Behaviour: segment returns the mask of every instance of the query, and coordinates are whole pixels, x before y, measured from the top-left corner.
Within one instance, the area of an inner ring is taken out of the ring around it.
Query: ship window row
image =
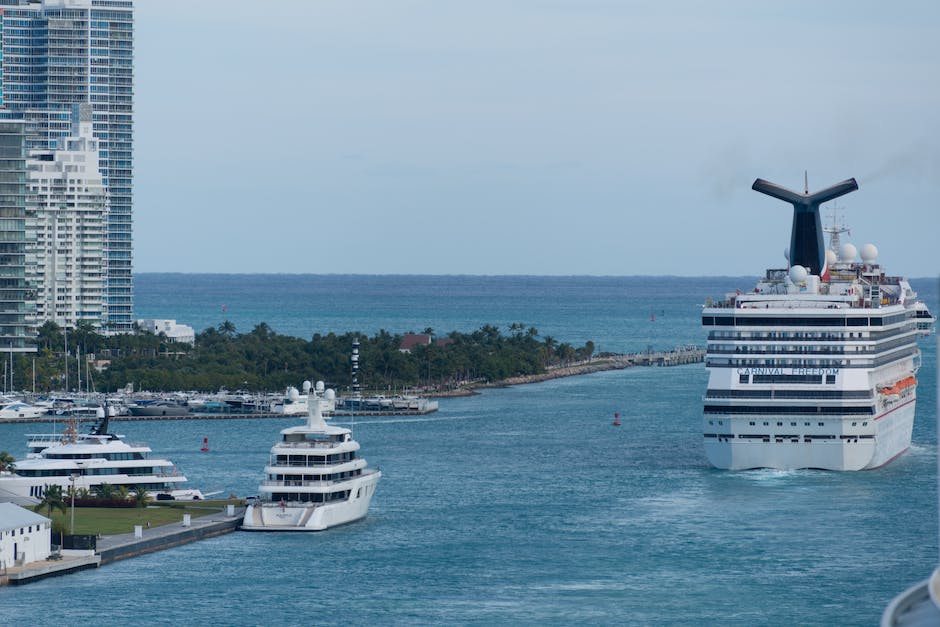
[[[810,443],[817,441],[827,442],[837,440],[844,443],[857,443],[861,440],[869,440],[874,439],[874,435],[870,434],[849,434],[836,436],[827,434],[803,435],[801,441],[801,436],[797,434],[739,434],[737,435],[725,433],[707,433],[703,434],[705,438],[714,438],[721,442],[727,442],[736,438],[747,441],[758,441],[769,443],[772,439],[776,443],[800,443],[798,442]]]
[[[741,406],[719,405],[704,405],[704,414],[721,414],[725,415],[736,414],[765,414],[788,415],[817,415],[821,414],[840,415],[872,415],[876,412],[874,406],[807,406]]]
[[[764,367],[831,368],[870,368],[901,360],[908,357],[916,357],[919,350],[914,345],[873,359],[862,358],[858,359],[794,359],[778,358],[763,359],[729,358],[718,357],[706,360],[706,367],[747,367],[760,368]]]
[[[874,316],[806,317],[802,318],[790,317],[717,316],[702,316],[702,326],[763,326],[786,327],[821,326],[841,327],[886,326],[903,322],[908,318],[907,312],[888,316]]]
[[[301,475],[285,474],[269,474],[267,478],[271,481],[283,482],[284,486],[301,486],[311,482],[336,481],[362,475],[362,469],[354,469],[356,470],[325,474],[305,474]]]
[[[708,331],[707,340],[742,340],[785,341],[842,342],[848,340],[866,340],[875,341],[899,335],[910,330],[904,327],[900,327],[888,330],[836,332],[828,331],[773,331],[769,332],[740,330],[728,331],[718,330]]]
[[[272,493],[272,501],[295,502],[311,502],[315,503],[326,502],[339,501],[348,499],[351,490],[345,490],[326,494],[322,493],[300,493],[278,492]]]
[[[300,433],[298,434],[288,434],[284,436],[283,441],[288,443],[297,442],[328,443],[338,443],[346,441],[350,439],[349,434],[336,434],[332,435],[320,434],[306,434]]]
[[[811,422],[807,421],[803,423],[804,428],[811,426]],[[826,423],[824,422],[818,422],[817,427],[825,427]],[[748,426],[756,426],[756,421],[750,421]],[[770,421],[763,421],[763,426],[770,426]],[[777,421],[775,426],[783,426],[783,421]],[[851,424],[853,427],[858,426],[858,422],[854,420]],[[790,421],[790,426],[797,426],[797,422]],[[868,421],[864,421],[861,426],[868,427]],[[718,424],[723,426],[723,421],[719,420]],[[713,425],[715,422],[710,420],[708,424]]]
[[[113,475],[119,474],[126,475],[146,475],[159,474],[161,469],[150,467],[133,467],[129,468],[100,468],[86,469],[81,475],[86,476]],[[74,473],[74,469],[21,469],[17,468],[17,474],[24,477],[69,477]]]
[[[99,453],[53,453],[47,452],[44,456],[45,459],[96,459],[119,460],[137,460],[144,459],[144,455],[140,452],[124,453],[107,453],[103,454]]]
[[[853,390],[849,391],[835,390],[795,390],[791,389],[763,390],[728,390],[710,389],[706,391],[706,398],[720,399],[725,398],[763,398],[774,399],[779,398],[813,400],[852,399],[873,399],[873,392],[869,390]],[[773,375],[755,375],[759,376],[775,376]],[[749,375],[740,375],[744,378]],[[834,381],[834,375],[827,375],[832,376]]]
[[[911,334],[887,342],[873,343],[868,343],[864,345],[844,346],[829,346],[781,344],[762,345],[744,344],[710,344],[707,349],[708,354],[818,354],[827,355],[831,354],[872,355],[906,345],[915,345],[915,336]]]
[[[314,466],[329,465],[347,462],[356,459],[355,451],[327,455],[276,455],[276,465],[287,466]]]
[[[759,384],[822,384],[824,380],[828,384],[834,384],[836,379],[834,374],[823,375],[815,374],[802,374],[798,375],[790,374],[739,374],[739,384],[746,384],[750,383]]]

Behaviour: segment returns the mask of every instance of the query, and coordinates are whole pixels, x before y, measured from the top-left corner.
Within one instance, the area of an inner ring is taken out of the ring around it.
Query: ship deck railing
[[[349,441],[336,442],[334,441],[305,441],[301,442],[279,442],[274,445],[277,448],[306,449],[328,449],[335,448],[342,444],[344,444]]]
[[[311,481],[274,481],[266,480],[261,482],[261,487],[326,487],[341,484],[348,483],[353,480],[360,478],[362,476],[354,476],[341,479],[333,480]]]

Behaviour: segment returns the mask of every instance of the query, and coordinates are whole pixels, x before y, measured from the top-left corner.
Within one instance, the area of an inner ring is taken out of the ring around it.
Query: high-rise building
[[[31,332],[27,325],[27,316],[30,312],[32,300],[25,278],[25,211],[26,183],[23,122],[10,120],[0,120],[0,352],[20,352],[35,351],[35,346],[31,341]]]
[[[99,327],[105,316],[104,282],[107,266],[105,250],[108,210],[106,193],[98,167],[99,160],[98,141],[92,137],[92,112],[90,103],[73,106],[73,131],[69,137],[58,139],[55,150],[36,149],[29,152],[26,163],[27,175],[26,219],[26,278],[35,295],[35,316],[32,320],[37,326],[47,321],[52,321],[63,327],[73,328],[79,321],[87,321]]]
[[[72,105],[89,102],[92,109],[93,133],[99,144],[99,170],[108,195],[109,204],[106,247],[107,273],[104,285],[107,329],[117,332],[131,331],[133,323],[132,233],[133,91],[133,0],[0,0],[0,63],[3,69],[0,85],[0,117],[24,119],[27,151],[55,149],[57,140],[70,134]]]

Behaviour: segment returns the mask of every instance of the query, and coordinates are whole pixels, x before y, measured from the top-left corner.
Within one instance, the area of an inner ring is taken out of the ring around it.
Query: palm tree
[[[107,483],[103,483],[94,490],[99,498],[104,499],[114,499],[117,495],[117,489],[112,485]]]
[[[47,510],[47,517],[52,518],[52,509],[57,509],[64,514],[66,510],[66,504],[61,485],[45,485],[43,492],[43,497],[40,503],[35,507],[34,511],[40,511],[44,506]]]
[[[135,500],[137,508],[143,508],[150,499],[150,495],[144,487],[138,486],[135,492]]]
[[[230,339],[234,336],[236,332],[236,328],[235,324],[228,320],[226,320],[218,325],[218,329],[219,333],[225,337]]]
[[[11,454],[6,451],[0,451],[0,472],[11,472],[11,473],[15,471],[15,458]]]
[[[117,497],[123,500],[127,500],[130,495],[130,490],[126,485],[122,485],[117,488]]]

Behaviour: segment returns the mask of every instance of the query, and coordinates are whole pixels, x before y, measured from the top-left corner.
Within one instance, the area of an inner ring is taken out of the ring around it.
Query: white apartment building
[[[35,324],[40,325],[49,320],[70,328],[83,319],[104,326],[107,322],[106,300],[108,205],[106,188],[98,169],[99,157],[98,139],[93,138],[92,110],[89,104],[73,106],[71,135],[57,140],[56,150],[39,149],[30,151],[27,158],[26,231],[27,235],[26,280],[35,291]]]
[[[168,340],[195,345],[195,332],[192,326],[177,323],[176,320],[160,319],[138,319],[137,324],[141,330],[152,332],[156,335],[164,334]]]

